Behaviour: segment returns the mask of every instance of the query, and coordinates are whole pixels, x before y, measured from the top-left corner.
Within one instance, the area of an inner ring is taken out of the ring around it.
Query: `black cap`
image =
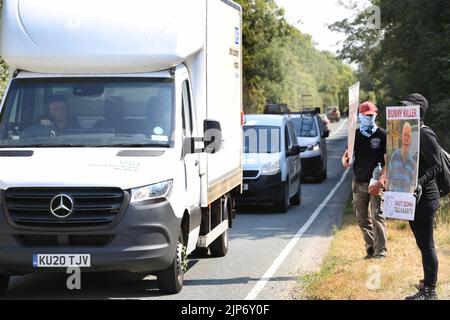
[[[420,106],[421,119],[422,118],[423,119],[425,114],[427,111],[429,106],[428,101],[425,97],[420,94],[416,93],[410,95],[406,97],[404,101],[401,101],[401,103],[407,106],[411,106],[416,105]]]

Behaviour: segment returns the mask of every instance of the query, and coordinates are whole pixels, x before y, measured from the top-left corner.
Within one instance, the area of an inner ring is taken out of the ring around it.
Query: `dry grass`
[[[407,222],[393,221],[388,221],[388,245],[389,255],[388,259],[379,261],[373,260],[368,261],[363,259],[365,255],[364,242],[349,203],[343,218],[342,226],[336,233],[330,250],[320,271],[315,273],[306,274],[300,278],[300,286],[299,295],[301,299],[328,300],[401,300],[406,296],[416,292],[414,285],[423,277],[420,254],[411,231]],[[435,234],[435,238],[440,262],[438,291],[441,299],[450,299],[450,206],[448,200],[443,205],[438,217],[438,226]]]

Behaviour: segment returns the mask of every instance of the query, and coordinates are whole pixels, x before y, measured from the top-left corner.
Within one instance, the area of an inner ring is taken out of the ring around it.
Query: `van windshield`
[[[273,153],[277,153],[281,152],[280,128],[273,126],[244,126],[244,153],[250,154],[251,153],[268,154]]]
[[[0,115],[0,148],[23,147],[34,148],[45,147],[171,147],[174,117],[174,84],[172,79],[126,78],[55,78],[48,79],[34,78],[32,79],[17,79],[13,80]]]
[[[316,121],[314,121],[314,118],[310,117],[301,117],[296,118],[292,118],[293,123],[298,137],[316,137],[318,134],[318,130],[316,125]]]

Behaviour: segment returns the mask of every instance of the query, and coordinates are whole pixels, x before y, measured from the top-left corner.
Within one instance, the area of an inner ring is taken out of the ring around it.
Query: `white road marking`
[[[333,138],[338,135],[344,126],[345,125],[347,124],[348,120],[347,118],[336,131],[332,134],[331,134],[330,138]]]
[[[316,219],[323,209],[328,203],[345,180],[350,170],[348,168],[343,174],[340,180],[311,216],[305,224],[300,228],[295,236],[291,240],[281,253],[274,261],[270,267],[263,276],[253,288],[244,300],[255,300],[273,276],[278,269],[282,264],[300,239],[309,228]]]

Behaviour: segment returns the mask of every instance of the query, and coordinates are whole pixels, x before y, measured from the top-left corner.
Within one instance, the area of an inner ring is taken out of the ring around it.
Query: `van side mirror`
[[[298,145],[294,145],[286,154],[288,157],[295,156],[299,155],[302,151],[300,146]]]
[[[212,120],[205,120],[204,125],[204,136],[200,138],[186,137],[183,141],[183,157],[189,154],[193,154],[206,153],[213,154],[219,151],[222,145],[223,141],[221,127],[220,122]]]
[[[211,154],[214,154],[219,151],[222,146],[223,140],[221,125],[219,121],[211,120],[205,120],[204,125],[204,139],[203,137],[204,144],[204,148],[203,152]]]

